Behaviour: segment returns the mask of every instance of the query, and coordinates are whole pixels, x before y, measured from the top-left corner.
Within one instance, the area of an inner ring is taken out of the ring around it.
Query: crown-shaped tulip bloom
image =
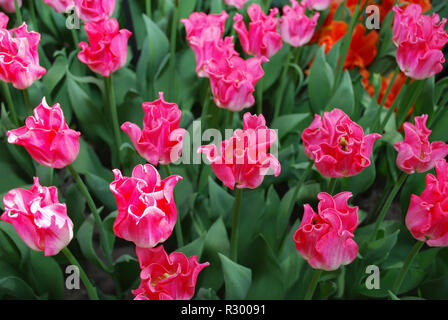
[[[13,225],[18,234],[31,249],[37,251],[44,251],[46,256],[53,256],[57,254],[68,245],[73,236],[73,224],[67,214],[67,209],[65,204],[59,203],[58,198],[58,192],[56,187],[44,187],[39,184],[39,179],[34,177],[34,184],[29,190],[23,189],[13,189],[4,196],[3,201],[5,207],[5,211],[1,217],[2,220]]]
[[[80,132],[70,129],[67,124],[62,110],[59,104],[55,104],[52,108],[48,105],[44,97],[41,104],[34,109],[33,116],[28,117],[25,122],[25,126],[17,129],[8,131],[7,134],[9,143],[23,146],[35,161],[45,166],[60,169],[74,162],[78,155],[80,150],[79,138]]]

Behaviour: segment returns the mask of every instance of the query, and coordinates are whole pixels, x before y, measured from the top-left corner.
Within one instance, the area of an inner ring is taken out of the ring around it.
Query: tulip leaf
[[[202,236],[196,239],[190,243],[181,248],[179,248],[175,251],[181,252],[188,257],[195,256],[197,257],[198,261],[200,260],[203,252],[205,240],[206,235],[202,235]]]
[[[115,261],[114,266],[114,271],[116,276],[119,281],[121,288],[121,290],[126,291],[130,289],[134,289],[138,285],[140,270],[139,263],[137,259],[131,256],[127,255],[122,255]]]
[[[25,281],[20,278],[12,276],[11,276],[0,279],[0,295],[7,296],[17,299],[30,300],[37,300],[38,297],[33,290]]]
[[[332,108],[338,108],[344,111],[348,116],[352,116],[355,108],[355,102],[354,91],[351,78],[349,72],[345,71],[342,77],[342,80],[339,86],[334,95],[329,102],[329,106]]]
[[[104,263],[98,256],[94,248],[93,243],[94,221],[92,216],[89,216],[84,222],[79,229],[76,237],[79,244],[82,252],[85,258],[102,270],[107,271],[108,267]]]
[[[214,180],[210,175],[208,181],[210,200],[210,218],[214,220],[218,218],[218,217],[222,217],[225,222],[226,220],[232,210],[235,201],[234,197],[227,193],[225,189],[221,188]]]
[[[225,256],[221,254],[219,254],[224,275],[225,287],[226,292],[224,297],[228,300],[241,300],[245,299],[248,293],[251,284],[252,272],[250,269],[236,263]]]
[[[320,47],[311,66],[309,75],[308,80],[308,92],[312,109],[314,113],[318,114],[326,107],[331,98],[334,82],[334,75],[333,71],[331,67],[326,61],[323,47]]]

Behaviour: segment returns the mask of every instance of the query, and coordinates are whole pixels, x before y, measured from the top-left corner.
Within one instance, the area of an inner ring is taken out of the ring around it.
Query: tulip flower
[[[429,143],[429,137],[432,131],[427,128],[426,123],[429,115],[424,115],[415,117],[415,125],[405,121],[404,127],[405,137],[403,141],[394,143],[394,147],[398,153],[396,161],[398,167],[403,171],[409,174],[416,172],[420,173],[430,170],[434,167],[436,160],[445,158],[448,154],[448,145],[441,141]]]
[[[92,71],[100,74],[105,77],[109,77],[113,73],[124,66],[127,62],[128,40],[132,33],[126,29],[119,30],[119,25],[116,19],[111,18],[95,22],[89,22],[85,24],[85,30],[89,39],[89,44],[85,42],[78,43],[81,50],[78,54],[79,60],[87,65]]]
[[[52,256],[56,255],[67,246],[73,237],[73,224],[67,214],[67,209],[65,204],[59,203],[58,198],[58,192],[56,187],[44,187],[39,184],[39,179],[34,177],[34,184],[29,190],[23,189],[13,189],[4,196],[3,201],[5,208],[5,212],[1,215],[1,220],[11,224],[25,243],[33,250],[38,251],[44,251],[45,256]]]
[[[395,15],[393,29],[393,41],[398,47],[396,57],[398,65],[405,75],[414,79],[419,80],[428,78],[442,71],[445,60],[442,49],[448,41],[448,35],[445,30],[446,18],[441,20],[438,14],[434,13],[432,17],[422,15],[422,7],[416,4],[412,4],[403,9],[397,6],[393,8]]]
[[[113,13],[115,8],[116,2],[115,0],[73,0],[79,17],[85,22],[97,21],[96,22],[106,19],[107,20]]]
[[[182,114],[176,103],[166,103],[162,92],[160,92],[158,101],[148,102],[143,103],[143,107],[145,114],[143,121],[143,131],[134,123],[126,122],[120,128],[128,134],[138,153],[149,162],[154,165],[163,164],[169,164],[178,160],[182,152],[182,140],[187,130],[178,127]]]
[[[440,159],[435,162],[435,166],[437,177],[429,173],[426,177],[426,187],[420,196],[412,194],[410,204],[407,212],[405,221],[407,227],[415,239],[424,242],[429,246],[434,247],[444,247],[448,246],[448,208],[447,204],[448,194],[448,165],[445,159]]]
[[[382,136],[375,133],[366,136],[361,126],[354,122],[341,110],[336,108],[329,112],[325,112],[323,116],[315,115],[315,119],[309,127],[302,132],[302,139],[306,155],[313,160],[317,170],[324,176],[332,178],[353,176],[358,174],[364,169],[370,166],[370,158],[373,148],[374,142]]]
[[[233,56],[227,59],[223,59],[216,61],[213,59],[207,64],[205,71],[210,77],[211,90],[214,96],[215,103],[218,107],[227,109],[231,111],[237,112],[250,107],[255,103],[254,93],[256,84],[263,76],[264,72],[261,65],[267,61],[265,57],[257,58],[256,57],[245,60],[238,56]]]
[[[16,11],[15,2],[14,0],[0,0],[0,8],[1,8],[6,12],[11,13]],[[22,0],[17,0],[19,8],[22,6]]]
[[[183,253],[178,252],[174,252],[168,255],[162,246],[155,248],[143,248],[137,247],[136,251],[141,270],[140,276],[141,280],[139,288],[132,291],[135,296],[135,300],[188,300],[192,298],[194,294],[197,279],[199,272],[210,264],[208,262],[199,264],[196,256],[187,258]]]
[[[216,176],[230,189],[234,189],[235,186],[240,189],[244,188],[255,189],[262,183],[270,168],[276,177],[281,173],[281,165],[275,156],[268,153],[268,150],[277,138],[276,132],[267,127],[263,115],[256,116],[246,112],[243,118],[244,126],[244,130],[236,130],[232,138],[221,142],[220,153],[215,145],[202,146],[198,149],[198,153],[202,153],[206,155]]]
[[[48,105],[44,97],[41,104],[34,109],[33,116],[28,117],[25,122],[25,126],[17,129],[8,131],[7,134],[9,143],[24,146],[27,151],[35,161],[45,166],[60,169],[69,165],[77,158],[80,148],[79,140],[80,132],[70,129],[65,121],[63,112],[59,104],[55,104],[52,108]]]
[[[306,0],[308,5],[309,9],[314,10],[323,11],[327,9],[330,5],[331,4],[331,0]]]
[[[336,270],[342,265],[348,265],[356,258],[358,251],[358,246],[354,240],[354,231],[358,224],[358,207],[350,207],[347,203],[348,199],[352,197],[351,192],[342,192],[333,197],[326,193],[321,193],[317,196],[320,201],[318,207],[318,213],[317,215],[309,204],[305,204],[304,209],[304,215],[299,228],[294,235],[294,240],[297,250],[304,259],[306,259],[312,268],[329,271]]]
[[[68,8],[70,8],[74,7],[75,3],[74,0],[43,0],[43,2],[44,2],[53,8],[56,12],[61,13],[66,13]]]
[[[224,4],[225,3],[230,6],[233,6],[239,9],[243,9],[245,4],[249,1],[247,0],[224,0]]]
[[[9,30],[6,29],[8,21],[8,17],[0,12],[0,80],[6,82],[12,83],[13,86],[18,89],[25,89],[31,86],[35,81],[40,79],[46,72],[45,68],[41,67],[39,63],[38,47],[41,37],[39,33],[27,30],[27,24],[23,23],[20,27]]]
[[[246,28],[241,14],[237,13],[234,18],[235,22],[234,27],[239,36],[240,42],[244,51],[248,54],[253,56],[270,58],[281,49],[283,44],[281,35],[277,31],[278,20],[276,16],[278,12],[278,8],[271,9],[269,15],[266,15],[262,10],[258,4],[254,3],[246,10],[250,18],[249,29]]]
[[[177,220],[177,212],[176,205],[174,201],[173,192],[175,185],[183,178],[179,176],[171,176],[162,180],[157,170],[151,165],[139,165],[134,168],[131,177],[123,177],[119,169],[113,170],[115,179],[110,185],[110,189],[115,197],[118,209],[118,214],[113,226],[113,231],[117,236],[126,240],[134,242],[138,246],[144,248],[151,248],[165,241],[171,234]]]
[[[299,4],[297,0],[291,0],[292,7],[285,5],[283,8],[283,16],[279,19],[280,33],[283,39],[283,41],[295,47],[299,47],[308,43],[311,39],[314,33],[320,14],[316,12],[310,19],[305,13],[306,9],[306,3]]]

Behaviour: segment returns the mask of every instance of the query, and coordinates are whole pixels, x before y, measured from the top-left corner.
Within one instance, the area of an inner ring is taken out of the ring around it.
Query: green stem
[[[384,96],[378,109],[375,117],[374,120],[375,121],[374,128],[373,132],[376,132],[377,128],[377,124],[381,122],[380,121],[381,113],[384,107],[391,90],[400,71],[399,67],[398,69],[397,67],[390,82]],[[381,91],[380,89],[378,93]],[[378,88],[381,89],[381,88],[382,87]]]
[[[234,114],[233,112],[229,110],[228,112],[227,125],[227,129],[232,129],[233,127],[233,120]]]
[[[183,236],[182,232],[181,221],[181,215],[178,211],[178,216],[177,221],[175,225],[175,229],[177,242],[178,248],[180,248],[184,246]],[[170,167],[170,165],[168,164],[164,166],[168,177],[172,175]],[[175,204],[176,202],[176,197],[173,191],[173,196]]]
[[[263,76],[259,81],[257,87],[257,114],[262,114],[263,110]]]
[[[3,89],[5,98],[10,112],[13,124],[17,126],[19,125],[19,121],[16,113],[13,101],[9,88],[8,84],[6,82],[0,81],[2,84]]]
[[[109,77],[105,78],[106,93],[107,101],[109,105],[109,110],[112,121],[114,135],[115,143],[115,152],[116,152],[113,163],[114,167],[120,166],[121,162],[120,157],[120,149],[122,144],[120,130],[117,110],[116,105],[115,95],[113,82],[113,78],[112,73]]]
[[[233,211],[233,218],[232,229],[230,247],[230,258],[235,262],[237,262],[238,252],[238,246],[239,228],[240,212],[240,208],[242,196],[243,189],[239,189],[237,188],[236,192],[236,196]]]
[[[68,165],[67,168],[71,174],[77,184],[79,190],[86,200],[89,207],[93,215],[94,219],[99,231],[103,251],[106,257],[109,268],[113,265],[111,254],[111,250],[105,229],[101,218],[93,199],[90,194],[86,186],[81,178],[78,173],[72,165]]]
[[[297,197],[302,186],[309,174],[310,173],[314,163],[313,161],[310,161],[307,167],[300,178],[293,193],[288,209],[288,213],[291,213],[296,202]]]
[[[174,65],[175,61],[176,45],[177,36],[178,18],[178,1],[180,0],[175,0],[175,4],[173,10],[173,18],[171,27],[170,48],[170,60],[172,65]]]
[[[372,241],[376,239],[377,233],[394,199],[397,194],[406,180],[408,176],[408,174],[404,172],[403,172],[397,181],[394,187],[390,193],[377,219],[375,226],[374,231],[371,236],[370,240]]]
[[[414,246],[407,258],[399,274],[394,283],[392,291],[394,294],[398,295],[399,291],[407,273],[418,253],[425,243],[426,242],[418,241]]]
[[[31,17],[34,29],[37,30],[38,28],[36,15],[35,10],[34,4],[34,0],[29,0],[30,5],[29,8],[31,15]]]
[[[71,32],[72,36],[75,47],[75,50],[78,50],[79,38],[77,29],[73,28],[72,27]]]
[[[146,14],[150,19],[152,19],[152,15],[151,0],[145,0],[145,4]]]
[[[66,248],[62,249],[62,252],[66,257],[70,263],[78,268],[80,273],[80,277],[83,283],[86,288],[88,295],[91,300],[99,300],[99,299],[96,288],[94,287],[88,278],[84,270],[79,263],[75,257],[68,248],[67,246]]]
[[[283,69],[281,76],[280,81],[279,91],[277,95],[276,100],[274,112],[274,119],[275,119],[279,116],[280,112],[281,105],[283,100],[283,95],[286,83],[286,78],[289,67],[290,61],[292,57],[292,51],[290,46],[289,49],[287,57],[284,64]]]
[[[201,115],[201,123],[202,129],[203,131],[207,129],[208,110],[209,110],[210,103],[211,97],[210,98],[211,92],[210,86],[209,88],[208,86],[203,106],[203,107]]]
[[[29,89],[23,89],[22,91],[24,99],[26,110],[29,116],[33,114],[33,110],[31,106],[28,90]]]
[[[396,107],[402,98],[405,92],[410,81],[410,78],[408,78],[403,86],[400,91],[398,95],[394,101],[392,105],[389,109],[386,115],[386,116],[381,124],[379,129],[378,132],[381,133],[383,132],[390,118],[394,112],[396,108]]]
[[[428,127],[431,129],[433,129],[440,119],[444,117],[445,114],[448,110],[448,105],[444,106],[439,106],[437,110],[433,116],[429,119],[428,123]]]
[[[323,271],[324,270],[316,269],[315,268],[313,275],[313,276],[308,288],[304,297],[304,300],[311,300],[313,296],[318,283],[320,278]]]
[[[331,195],[333,195],[336,186],[337,180],[336,178],[331,178],[328,186],[328,193]]]
[[[18,0],[14,0],[15,7],[17,20],[17,21],[20,26],[23,22],[23,20],[19,5],[18,4]]]

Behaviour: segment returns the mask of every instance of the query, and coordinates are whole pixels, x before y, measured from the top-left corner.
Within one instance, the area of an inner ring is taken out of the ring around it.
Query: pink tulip
[[[411,200],[406,217],[406,225],[413,237],[420,241],[424,241],[428,246],[435,247],[444,247],[448,246],[448,165],[445,159],[440,159],[435,162],[435,166],[437,177],[431,174],[427,174],[426,179],[426,188],[420,196],[413,194]]]
[[[364,169],[370,166],[370,158],[373,148],[374,142],[382,136],[378,134],[370,134],[366,136],[361,126],[352,121],[342,110],[336,108],[329,112],[325,112],[323,116],[315,115],[315,119],[309,127],[303,131],[302,138],[306,155],[313,160],[317,170],[325,177],[350,177],[358,174]]]
[[[420,173],[425,172],[433,168],[436,160],[444,158],[448,155],[448,145],[441,141],[429,143],[429,137],[432,131],[427,128],[426,123],[429,115],[423,115],[421,116],[415,117],[415,125],[414,125],[406,121],[404,125],[405,137],[403,141],[394,143],[394,147],[398,153],[396,161],[398,167],[403,171],[409,174],[416,172]]]
[[[34,184],[29,190],[21,189],[16,189],[12,190],[4,196],[3,201],[6,211],[1,215],[1,220],[11,224],[25,243],[33,250],[38,251],[44,251],[45,256],[52,256],[56,255],[69,244],[73,236],[73,224],[67,214],[67,209],[65,204],[59,203],[58,198],[58,192],[56,187],[44,187],[40,185],[38,178],[34,178]]]
[[[183,138],[187,130],[178,127],[182,114],[176,103],[168,103],[164,100],[163,93],[159,92],[159,99],[153,102],[147,102],[143,103],[143,107],[145,114],[143,121],[143,131],[135,124],[128,122],[124,123],[121,127],[129,136],[137,151],[142,157],[155,166],[158,164],[169,164],[178,160],[182,152]]]
[[[262,183],[266,174],[271,169],[276,177],[281,173],[281,165],[274,155],[267,153],[268,150],[277,138],[276,132],[267,127],[263,115],[256,116],[246,112],[243,118],[244,124],[244,129],[235,131],[233,137],[222,142],[220,148],[220,153],[215,145],[202,146],[198,149],[198,153],[202,153],[206,155],[217,178],[223,182],[229,189],[234,189],[236,183],[237,188],[244,188],[255,189]]]
[[[8,18],[5,14],[1,14],[0,19],[0,81],[9,82],[17,89],[25,89],[31,86],[34,82],[42,77],[47,71],[39,65],[38,45],[41,37],[39,33],[35,32],[28,32],[26,23],[23,23],[20,27],[9,30],[6,29]]]
[[[234,19],[235,21],[234,28],[237,32],[243,49],[246,53],[253,56],[270,58],[281,49],[283,44],[281,35],[277,31],[278,20],[276,16],[278,12],[278,8],[271,9],[269,15],[266,15],[262,10],[258,4],[254,3],[248,7],[247,12],[251,20],[248,31],[243,20],[243,16],[239,13],[235,15]]]
[[[239,9],[243,9],[245,5],[248,1],[249,0],[224,0],[224,4],[225,3],[230,6],[233,6]]]
[[[268,60],[264,57],[256,58],[256,57],[245,60],[238,56],[233,56],[227,59],[223,59],[219,60],[211,59],[206,66],[205,71],[210,76],[210,83],[215,103],[218,107],[227,109],[231,111],[237,112],[250,107],[255,103],[255,99],[253,95],[256,83],[263,77],[264,73],[261,65]]]
[[[53,8],[56,12],[61,13],[66,13],[68,8],[70,8],[74,7],[74,0],[43,0],[43,2],[44,2]]]
[[[396,57],[398,65],[405,75],[414,79],[420,80],[428,78],[442,71],[445,60],[442,49],[448,41],[448,35],[445,30],[446,18],[440,21],[440,17],[435,12],[432,17],[422,15],[422,9],[420,5],[412,4],[403,9],[396,6],[394,8],[395,15],[393,29],[393,41],[398,47]]]
[[[116,2],[115,0],[73,0],[78,14],[81,20],[85,22],[97,21],[97,22],[104,19],[108,19],[113,13],[115,8]]]
[[[331,3],[331,0],[306,0],[308,5],[309,9],[314,10],[322,11],[327,10]]]
[[[79,60],[87,65],[91,70],[100,74],[105,77],[109,77],[113,73],[124,66],[127,62],[128,40],[132,33],[126,29],[119,30],[119,25],[116,19],[110,18],[111,19],[102,20],[98,22],[90,22],[85,24],[85,30],[88,36],[90,45],[85,42],[78,43],[81,50],[78,54]]]
[[[171,234],[177,220],[177,212],[176,205],[174,201],[173,192],[175,185],[183,178],[179,176],[171,176],[162,181],[157,169],[148,164],[146,165],[139,165],[135,167],[132,173],[132,177],[123,177],[119,169],[113,170],[115,179],[110,185],[110,189],[115,197],[118,209],[118,215],[113,226],[113,231],[117,236],[126,240],[134,242],[137,246],[145,248],[151,248],[165,241]]]
[[[8,139],[8,143],[24,146],[27,151],[35,161],[45,166],[59,169],[63,168],[72,163],[77,158],[80,148],[79,140],[80,132],[70,129],[65,121],[63,112],[59,104],[55,104],[53,107],[49,107],[44,97],[41,104],[34,109],[33,116],[28,117],[25,122],[25,126],[7,132]]]
[[[227,37],[222,41],[222,36],[225,30],[225,25],[228,15],[224,10],[221,14],[209,14],[193,12],[188,19],[181,19],[185,26],[187,38],[190,46],[195,54],[197,64],[196,71],[199,77],[208,77],[208,75],[205,71],[205,68],[210,59],[220,60],[239,54],[234,50],[233,37]]]
[[[358,223],[358,207],[350,207],[347,203],[348,199],[352,197],[351,192],[342,192],[333,197],[326,193],[321,193],[317,196],[320,201],[318,207],[318,213],[317,215],[309,204],[304,205],[304,215],[299,228],[294,235],[294,240],[297,250],[302,257],[307,260],[310,266],[315,269],[320,269],[328,271],[336,270],[342,265],[349,265],[357,256],[358,250],[358,246],[354,240],[354,232]]]
[[[14,0],[0,0],[0,8],[1,8],[6,12],[12,13],[16,11],[15,4]],[[22,5],[22,0],[18,0],[18,3],[19,9]]]
[[[137,247],[136,251],[141,270],[140,276],[141,282],[139,288],[132,291],[135,296],[135,300],[188,300],[192,298],[194,294],[198,275],[203,268],[209,266],[209,262],[199,264],[196,256],[187,258],[183,253],[178,252],[174,252],[168,255],[165,251],[162,245],[158,247],[146,249]]]
[[[291,0],[292,7],[285,5],[283,8],[283,16],[279,19],[280,33],[283,39],[283,41],[295,47],[299,47],[308,43],[311,39],[314,33],[320,14],[317,12],[310,18],[307,17],[305,13],[306,9],[306,3],[303,1],[301,5],[295,0]]]

